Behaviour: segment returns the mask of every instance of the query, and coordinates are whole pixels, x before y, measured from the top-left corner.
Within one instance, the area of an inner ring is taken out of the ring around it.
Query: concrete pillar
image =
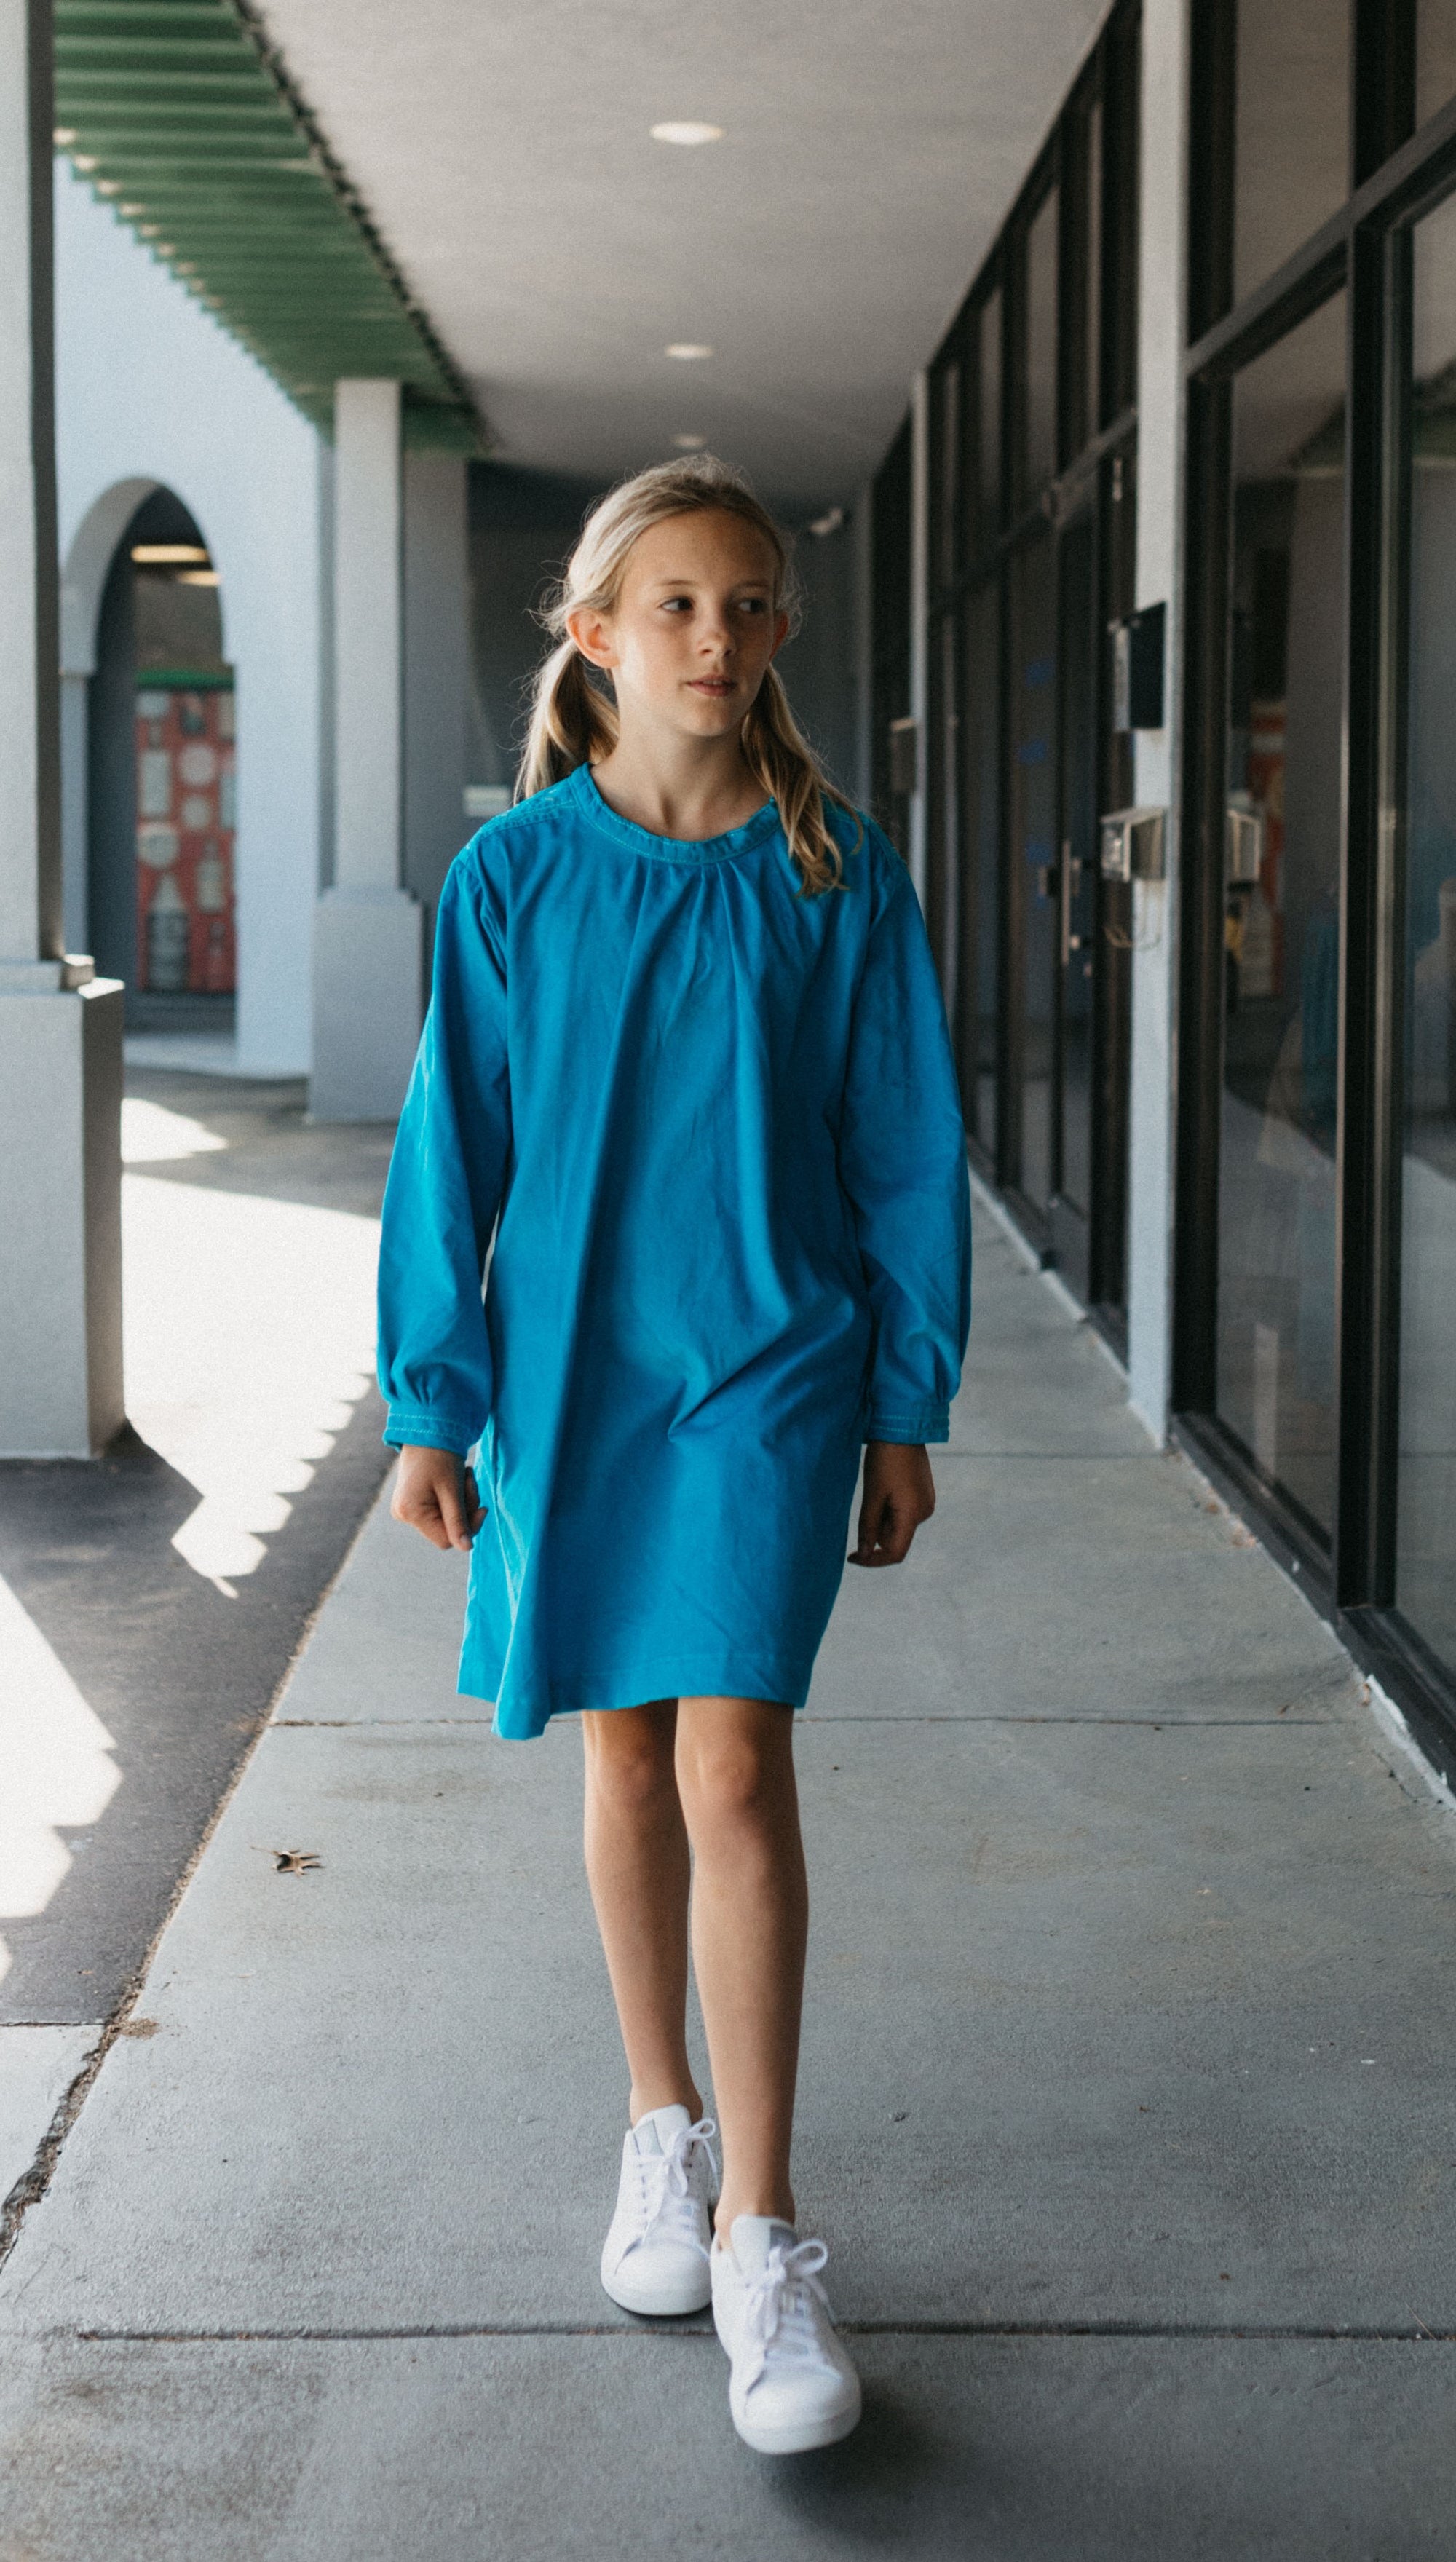
[[[927,731],[929,704],[929,378],[924,368],[913,379],[911,417],[910,713],[915,723],[916,787],[909,804],[908,866],[923,906],[926,900],[928,859],[927,763]]]
[[[332,883],[321,895],[315,915],[312,1116],[320,1120],[391,1120],[401,1107],[422,1018],[422,912],[402,882],[403,761],[403,621],[401,385],[390,380],[346,380],[336,384],[334,471],[334,862]]]
[[[473,828],[463,815],[469,686],[468,550],[466,511],[466,464],[462,456],[417,451],[404,456],[404,639],[403,882],[421,904],[428,933],[448,868]]]
[[[65,954],[60,833],[59,628],[55,468],[52,228],[53,84],[50,0],[0,0],[0,1457],[88,1457],[111,1438],[121,1422],[119,1154],[121,988],[95,981],[90,960]]]
[[[873,788],[873,484],[870,479],[856,495],[851,512],[850,523],[853,552],[855,714],[856,757],[852,779],[848,785],[860,810],[869,811]]]
[[[1129,1401],[1160,1445],[1167,1437],[1171,1384],[1175,1185],[1177,996],[1180,832],[1178,805],[1179,735],[1183,621],[1181,589],[1188,95],[1188,0],[1145,0],[1142,35],[1137,604],[1169,604],[1164,730],[1137,733],[1135,794],[1139,804],[1167,807],[1168,879],[1134,887],[1130,1128]]]

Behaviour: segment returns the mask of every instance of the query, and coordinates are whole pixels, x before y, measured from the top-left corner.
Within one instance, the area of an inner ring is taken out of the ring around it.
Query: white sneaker
[[[714,2324],[731,2361],[730,2410],[737,2433],[751,2448],[768,2455],[800,2453],[833,2444],[850,2433],[861,2416],[861,2392],[856,2372],[834,2332],[819,2275],[828,2259],[824,2244],[817,2240],[800,2242],[793,2227],[778,2219],[745,2215],[735,2219],[728,2245],[716,2243],[710,2261]]]
[[[709,2209],[716,2169],[710,2141],[717,2127],[706,2117],[693,2124],[686,2107],[675,2104],[644,2114],[625,2137],[618,2203],[603,2251],[601,2271],[603,2288],[623,2308],[648,2315],[682,2315],[702,2310],[710,2300],[711,2283],[708,2268],[711,2233]]]

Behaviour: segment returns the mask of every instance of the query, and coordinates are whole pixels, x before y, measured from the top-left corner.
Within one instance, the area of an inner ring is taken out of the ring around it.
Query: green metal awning
[[[247,0],[56,0],[56,140],[80,173],[322,431],[331,434],[334,381],[341,377],[393,377],[404,384],[404,437],[411,446],[482,453],[484,431],[461,378],[417,304]]]

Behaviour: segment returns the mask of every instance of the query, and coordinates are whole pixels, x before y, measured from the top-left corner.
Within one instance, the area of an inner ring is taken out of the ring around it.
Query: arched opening
[[[128,1029],[231,1034],[236,985],[234,845],[236,792],[232,670],[226,660],[218,574],[204,536],[180,498],[158,486],[134,509],[115,549],[99,602],[89,695],[87,871],[89,944],[100,973],[125,981]]]

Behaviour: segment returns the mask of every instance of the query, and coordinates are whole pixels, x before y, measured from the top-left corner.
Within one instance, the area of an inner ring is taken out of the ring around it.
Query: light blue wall
[[[320,750],[320,522],[317,437],[264,372],[62,162],[57,173],[57,409],[64,664],[79,677],[90,670],[99,595],[114,546],[137,498],[158,482],[171,487],[196,517],[220,572],[225,645],[237,671],[239,974],[238,1064],[262,1073],[305,1073],[310,1061],[310,926],[319,873]]]

